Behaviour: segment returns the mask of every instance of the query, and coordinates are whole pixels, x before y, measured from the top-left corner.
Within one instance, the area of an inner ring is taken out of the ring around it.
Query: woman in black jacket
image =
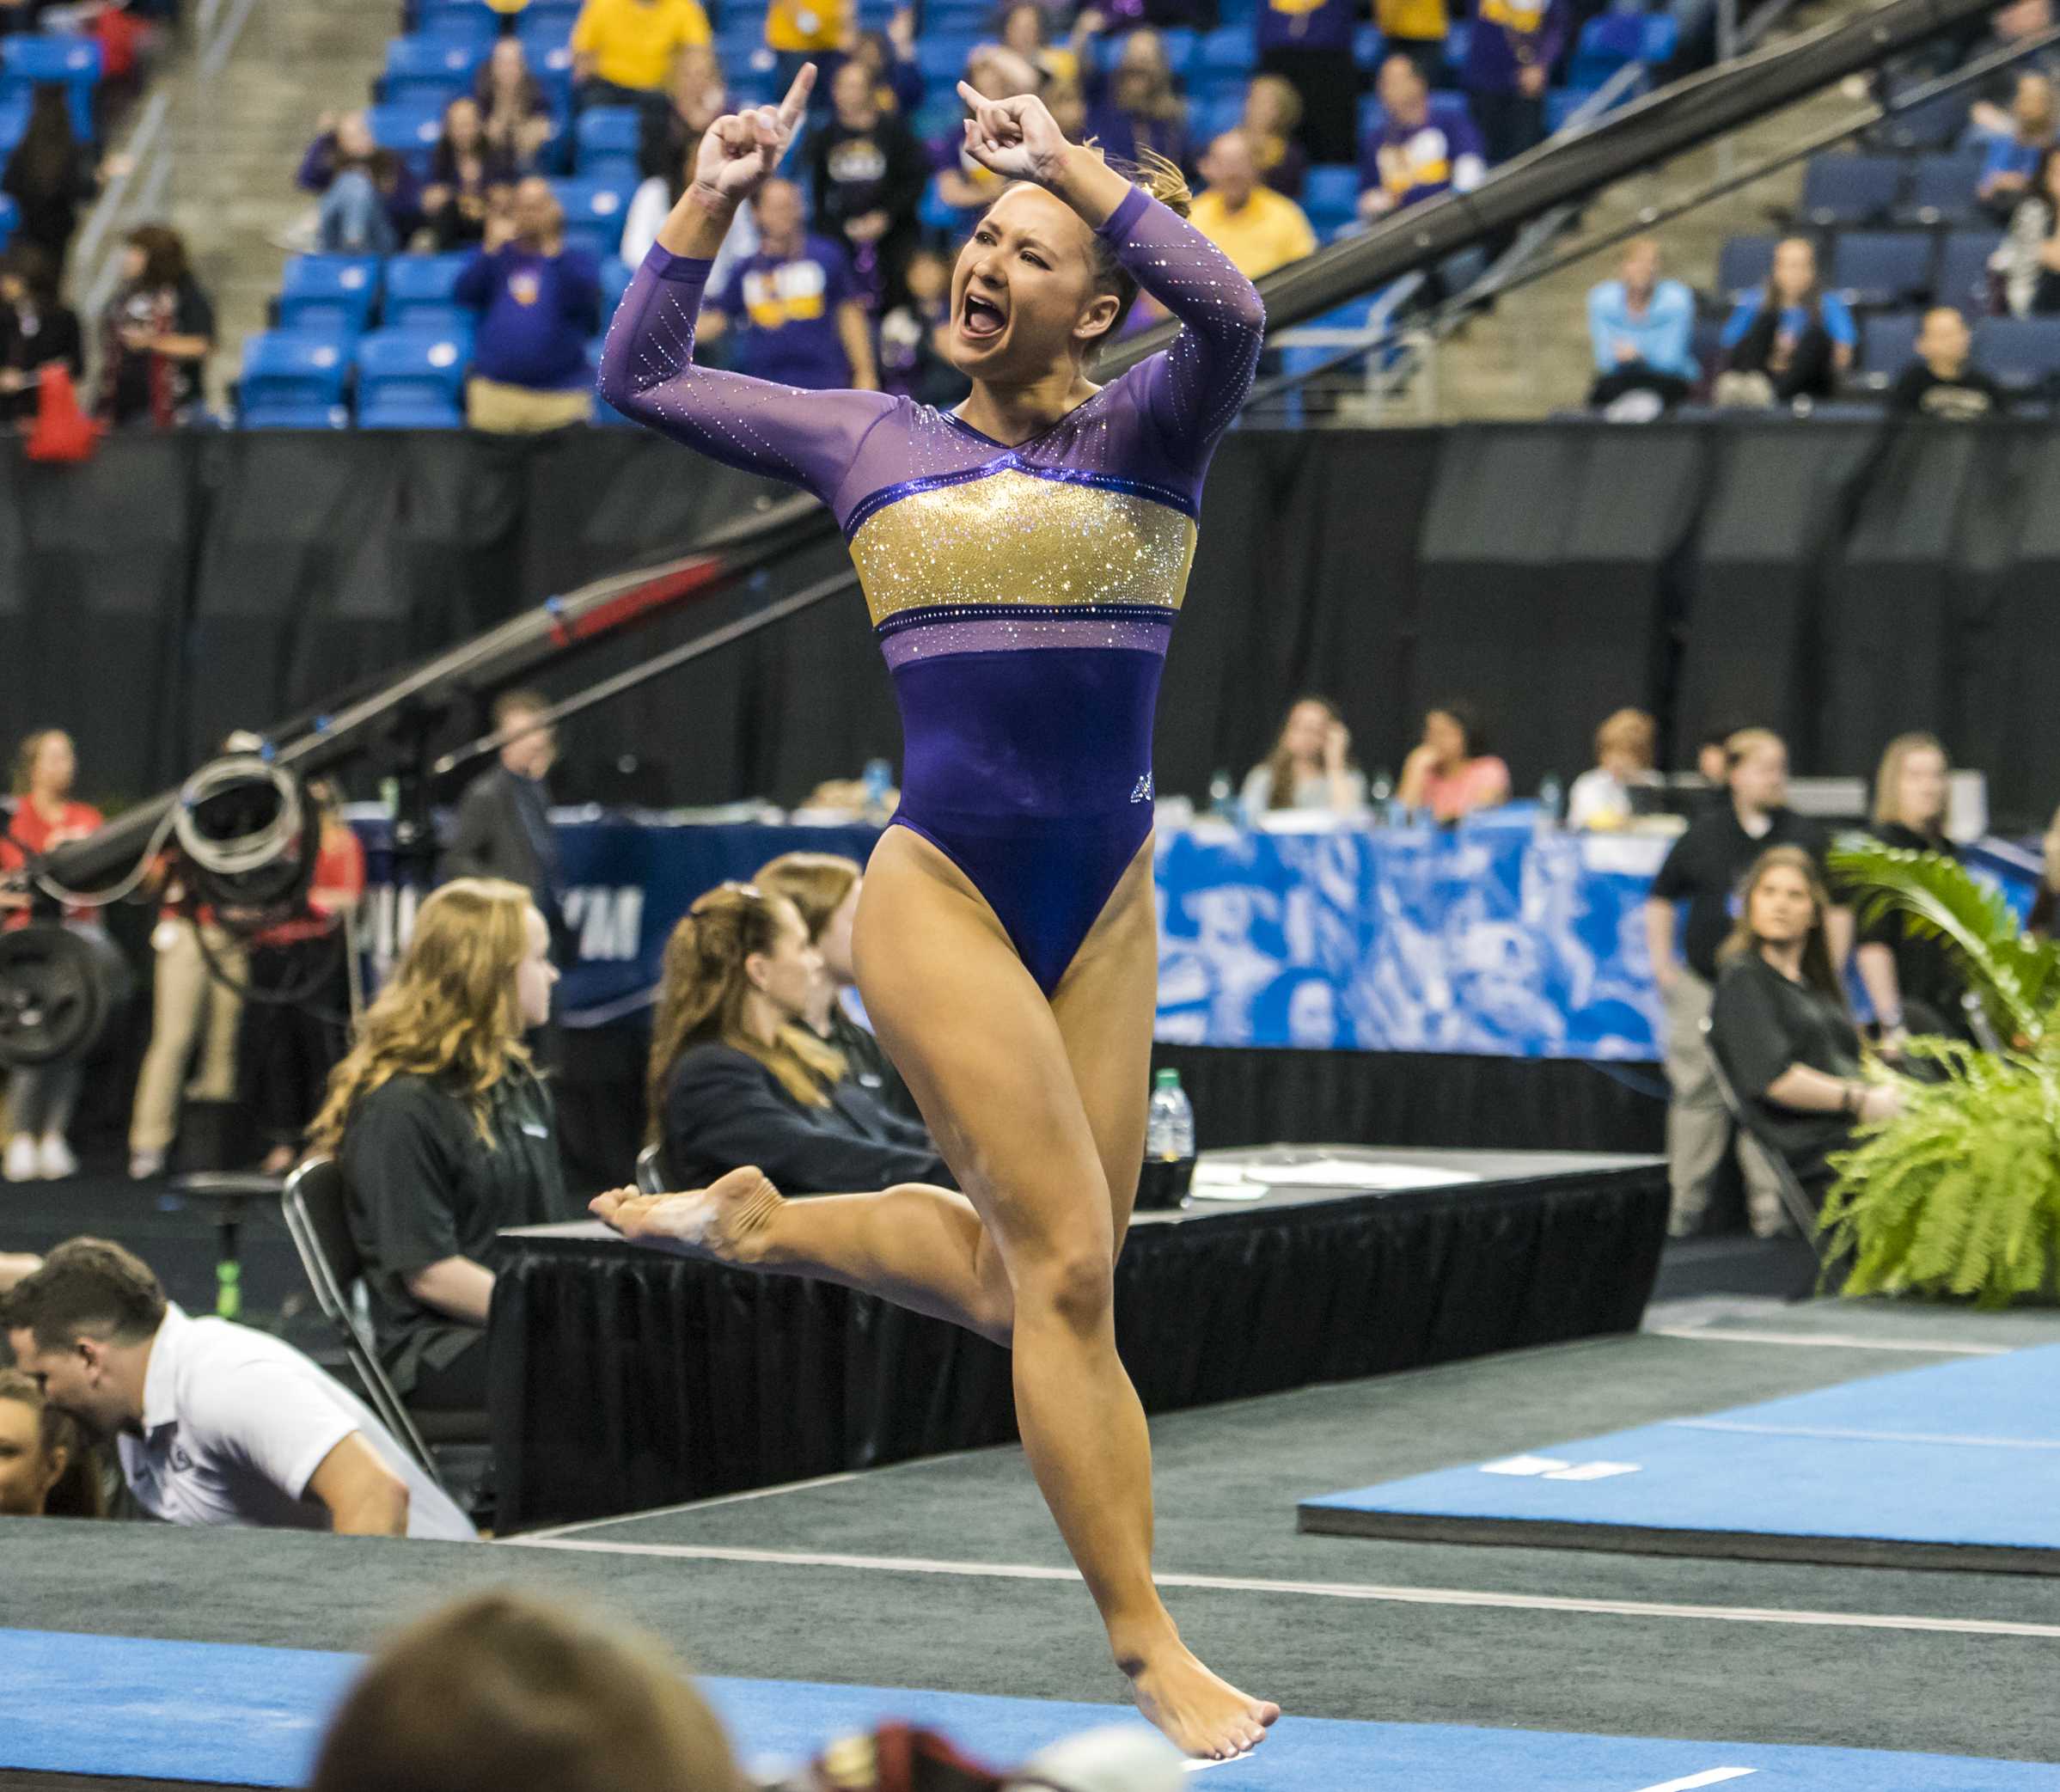
[[[647,1087],[650,1140],[660,1143],[667,1185],[694,1188],[715,1180],[741,1165],[756,1165],[785,1194],[820,1194],[917,1182],[952,1187],[949,1172],[923,1127],[891,1113],[850,1074],[845,1055],[822,1041],[807,1024],[823,979],[822,958],[793,903],[750,885],[727,883],[701,896],[675,929],[665,951]]]
[[[46,253],[31,242],[13,243],[0,264],[0,427],[27,427],[37,415],[40,381],[46,368],[62,365],[76,382],[83,375],[83,333],[76,314],[59,301],[55,266]]]
[[[97,187],[92,157],[74,133],[64,89],[55,83],[37,85],[24,132],[0,174],[0,190],[15,200],[21,213],[15,240],[36,245],[61,269],[77,223],[78,205],[95,195]]]

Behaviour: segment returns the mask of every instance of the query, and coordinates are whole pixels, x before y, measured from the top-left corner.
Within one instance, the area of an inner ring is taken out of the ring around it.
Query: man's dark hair
[[[135,1255],[109,1241],[83,1236],[64,1242],[48,1253],[41,1268],[22,1280],[0,1303],[0,1327],[30,1330],[41,1348],[62,1350],[83,1332],[124,1343],[141,1342],[153,1336],[165,1316],[167,1300],[156,1275]]]

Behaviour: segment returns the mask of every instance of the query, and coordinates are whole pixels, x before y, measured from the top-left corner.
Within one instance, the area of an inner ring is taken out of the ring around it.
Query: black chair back
[[[1821,1265],[1825,1259],[1825,1245],[1819,1231],[1817,1208],[1780,1149],[1761,1131],[1757,1113],[1740,1098],[1717,1048],[1709,1016],[1704,1016],[1699,1029],[1721,1100],[1735,1124],[1770,1163],[1782,1206]]]

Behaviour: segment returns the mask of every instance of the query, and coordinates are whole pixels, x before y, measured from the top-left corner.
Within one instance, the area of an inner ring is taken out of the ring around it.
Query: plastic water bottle
[[[1213,775],[1209,785],[1210,814],[1218,819],[1236,823],[1238,818],[1234,786],[1228,769],[1219,768]]]
[[[1146,1154],[1137,1204],[1146,1208],[1175,1208],[1183,1204],[1192,1180],[1195,1155],[1193,1110],[1174,1068],[1157,1071],[1148,1110]]]
[[[1540,784],[1538,798],[1543,824],[1549,827],[1556,827],[1559,824],[1562,811],[1562,787],[1556,773],[1548,772]]]
[[[893,786],[893,772],[890,763],[883,758],[874,758],[866,762],[863,774],[863,786],[865,816],[871,821],[883,824],[888,818],[887,796]]]
[[[1376,826],[1390,824],[1393,819],[1391,808],[1394,787],[1393,780],[1387,768],[1382,766],[1376,769],[1367,787],[1367,806],[1372,822]]]

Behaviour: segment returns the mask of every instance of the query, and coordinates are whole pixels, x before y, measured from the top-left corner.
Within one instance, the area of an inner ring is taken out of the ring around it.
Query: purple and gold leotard
[[[879,393],[804,391],[695,365],[694,325],[710,263],[652,248],[614,317],[601,367],[600,390],[617,409],[728,464],[804,486],[832,508],[843,529],[895,686],[906,737],[902,803],[894,818],[944,852],[981,891],[1048,997],[1151,829],[1152,715],[1164,657],[1194,555],[1200,487],[1213,448],[1248,392],[1261,346],[1264,313],[1255,289],[1201,234],[1136,188],[1101,228],[1126,270],[1185,327],[1171,347],[1129,370],[1033,439],[1009,447],[948,413]]]

